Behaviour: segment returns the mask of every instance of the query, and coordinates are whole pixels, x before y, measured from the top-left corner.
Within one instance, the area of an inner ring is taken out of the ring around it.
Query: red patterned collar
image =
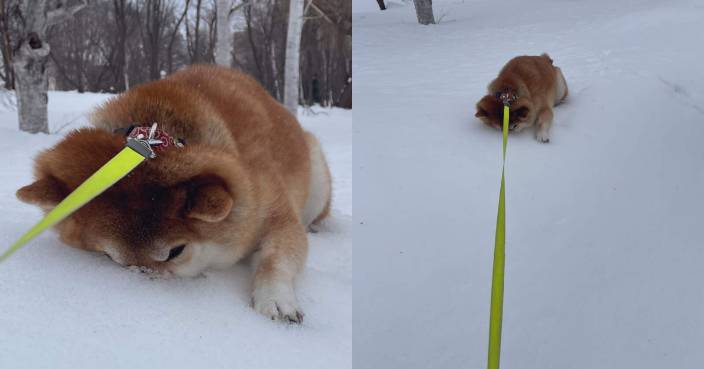
[[[164,131],[156,128],[153,134],[150,139],[151,139],[150,145],[154,151],[162,151],[174,147],[182,147],[185,145],[185,141],[180,138],[175,138]],[[113,132],[124,134],[125,137],[129,137],[137,139],[145,139],[149,138],[152,127],[132,125],[130,127],[117,129]]]

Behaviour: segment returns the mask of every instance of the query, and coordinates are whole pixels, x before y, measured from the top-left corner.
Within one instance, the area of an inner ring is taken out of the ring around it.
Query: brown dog
[[[536,125],[535,138],[540,142],[549,142],[549,131],[553,118],[553,107],[561,102],[567,97],[568,91],[567,84],[559,67],[555,67],[551,58],[546,53],[539,56],[521,56],[513,58],[503,68],[496,79],[491,82],[488,87],[488,94],[481,99],[476,105],[477,111],[475,116],[479,118],[486,124],[501,130],[503,119],[503,103],[501,99],[502,94],[513,100],[510,105],[509,126],[510,131],[520,131],[525,128]]]
[[[147,160],[115,185],[56,226],[62,242],[81,249],[103,252],[122,265],[138,266],[166,274],[193,276],[210,267],[226,267],[249,255],[254,255],[253,307],[259,312],[273,319],[301,322],[302,317],[294,292],[294,280],[303,267],[307,253],[306,228],[327,216],[330,207],[331,183],[329,171],[318,142],[312,134],[303,131],[296,119],[255,81],[240,73],[216,66],[195,66],[162,80],[142,85],[112,99],[94,112],[91,120],[95,127],[74,131],[54,147],[41,153],[36,160],[35,182],[18,190],[17,196],[22,200],[49,210],[125,146],[125,135],[114,131],[131,125],[148,126],[157,121],[160,130],[185,141],[185,146],[170,148]]]

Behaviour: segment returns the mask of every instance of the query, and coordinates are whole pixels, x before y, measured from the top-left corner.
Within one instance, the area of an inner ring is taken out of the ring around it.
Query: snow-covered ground
[[[433,0],[438,25],[418,26],[411,2],[392,1],[388,11],[380,12],[373,0],[354,1],[354,98],[355,254],[353,343],[355,368],[482,368],[486,366],[491,266],[500,175],[500,132],[484,127],[474,116],[474,105],[505,62],[515,55],[549,53],[565,74],[571,92],[567,103],[556,108],[550,144],[536,143],[530,130],[509,137],[507,172],[507,257],[502,367],[531,369],[704,368],[704,82],[702,30],[704,26],[704,3],[700,0],[594,0],[590,1],[516,0]]]
[[[332,216],[321,232],[309,235],[311,245],[308,266],[298,284],[299,302],[307,317],[301,326],[272,322],[254,312],[249,305],[250,272],[247,266],[241,265],[228,271],[208,272],[204,279],[150,279],[147,275],[131,272],[103,257],[64,246],[51,231],[43,234],[0,266],[0,368],[347,368],[351,368],[352,297],[351,254],[352,191],[351,162],[352,111],[315,109],[322,114],[301,116],[302,124],[320,138],[333,172],[335,192]],[[0,171],[0,247],[5,248],[41,217],[40,211],[15,199],[15,190],[31,181],[32,159],[39,151],[52,145],[71,129],[86,124],[86,112],[110,95],[51,92],[49,96],[50,129],[53,135],[32,135],[18,132],[16,113],[0,104],[0,151],[3,161]]]

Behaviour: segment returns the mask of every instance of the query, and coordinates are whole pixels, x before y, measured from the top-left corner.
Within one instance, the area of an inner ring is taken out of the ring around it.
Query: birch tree
[[[417,18],[419,23],[424,25],[433,24],[435,23],[432,6],[432,0],[414,0],[415,9],[416,9]]]
[[[300,51],[301,33],[303,25],[303,18],[304,0],[290,0],[289,9],[288,25],[286,46],[284,76],[285,81],[284,86],[284,105],[292,114],[297,115],[297,111],[299,100],[299,79],[300,69],[299,65],[300,57]]]
[[[0,67],[2,67],[2,71],[0,71],[0,78],[4,83],[4,87],[7,89],[14,89],[14,74],[12,66],[12,50],[10,38],[11,27],[10,24],[10,9],[14,2],[10,0],[0,0],[0,53],[2,58],[0,61]]]
[[[229,19],[231,7],[231,0],[217,0],[216,5],[216,12],[217,16],[216,27],[216,37],[215,60],[216,64],[231,67],[231,51],[232,35],[231,35]]]
[[[47,107],[48,99],[47,93],[48,85],[47,63],[49,59],[50,47],[46,40],[46,31],[50,26],[70,19],[79,11],[86,6],[85,0],[81,3],[70,7],[59,1],[54,9],[48,9],[46,0],[25,0],[21,3],[19,16],[22,18],[19,44],[13,56],[13,65],[16,86],[19,123],[21,130],[33,133],[43,132],[48,133]]]

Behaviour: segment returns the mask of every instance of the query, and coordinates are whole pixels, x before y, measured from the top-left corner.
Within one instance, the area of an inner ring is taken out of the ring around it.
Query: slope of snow
[[[703,45],[698,36],[704,26],[704,3],[697,0],[551,1],[435,0],[435,15],[443,21],[435,26],[418,26],[412,6],[354,13],[355,118],[354,139],[355,212],[354,347],[355,368],[482,368],[486,366],[491,268],[500,174],[500,132],[485,127],[474,116],[474,105],[505,62],[515,55],[549,53],[566,76],[571,93],[567,103],[556,108],[550,144],[537,144],[531,130],[509,137],[507,172],[507,254],[502,366],[508,368],[640,368],[704,368],[704,267],[704,100]]]
[[[248,266],[241,265],[227,271],[208,272],[205,277],[192,279],[150,279],[147,275],[131,272],[98,255],[76,250],[61,244],[55,234],[47,231],[0,266],[0,368],[338,368],[351,368],[351,206],[351,111],[332,109],[315,116],[301,115],[302,124],[318,136],[328,157],[335,183],[335,195],[332,216],[320,233],[310,235],[310,256],[307,268],[298,283],[299,301],[307,317],[301,327],[273,322],[255,313],[250,307],[249,285],[251,280]],[[0,110],[0,150],[4,162],[0,175],[0,246],[5,248],[40,218],[40,211],[15,199],[14,191],[31,181],[32,158],[41,150],[57,142],[70,129],[86,124],[86,113],[110,95],[51,92],[49,111],[51,131],[61,134],[33,135],[18,132],[16,113],[6,108]]]

